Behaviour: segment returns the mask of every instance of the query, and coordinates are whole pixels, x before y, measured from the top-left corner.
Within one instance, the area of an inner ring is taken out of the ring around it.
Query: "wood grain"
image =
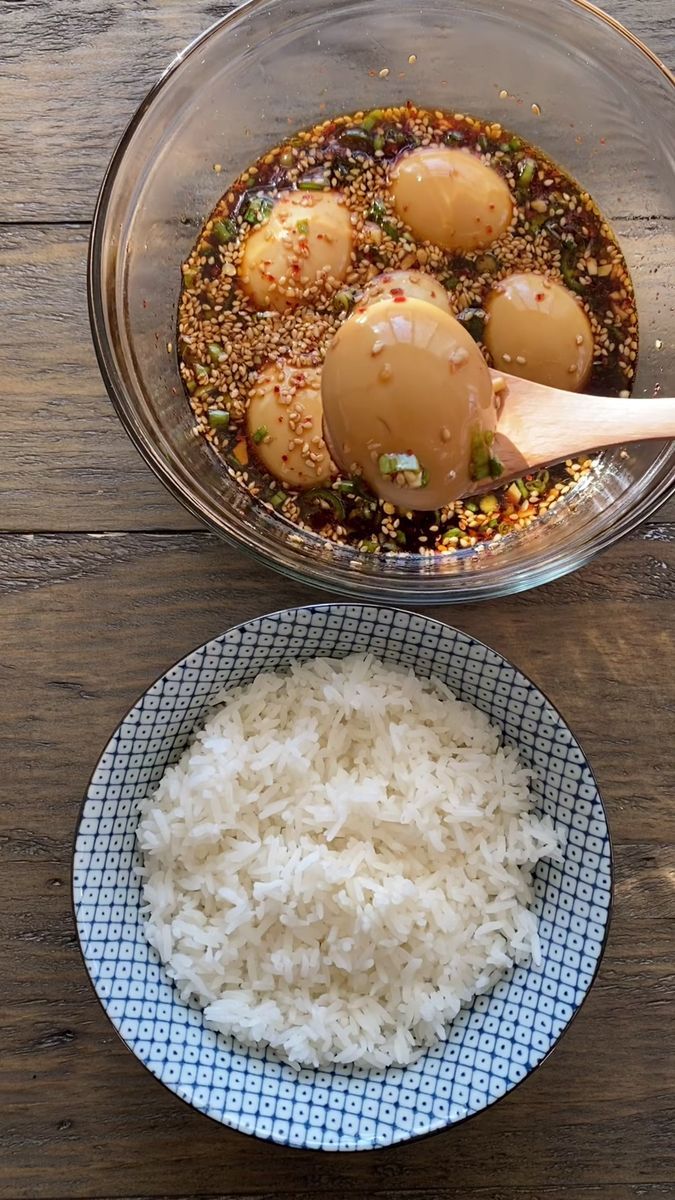
[[[0,77],[0,143],[3,147],[3,186],[0,201],[0,221],[89,220],[100,182],[114,146],[143,96],[178,51],[216,19],[237,5],[209,0],[165,0],[153,3],[133,0],[70,0],[66,7],[60,0],[2,0],[4,69]],[[671,67],[675,62],[675,29],[672,0],[606,0],[605,9],[648,41]]]
[[[5,284],[0,291],[0,377],[2,381],[3,417],[0,432],[0,528],[7,530],[103,529],[196,528],[197,524],[155,478],[125,434],[102,384],[90,336],[86,292],[87,229],[78,226],[14,227],[0,228],[0,268]]]
[[[0,962],[14,967],[5,971],[0,1119],[0,1195],[14,1198],[184,1196],[368,1197],[427,1200],[610,1200],[665,1197],[675,1184],[672,1035],[675,988],[675,811],[672,802],[672,715],[660,703],[669,691],[674,531],[657,524],[626,540],[585,569],[551,587],[498,603],[437,610],[436,614],[483,638],[514,659],[549,692],[581,737],[597,772],[610,816],[616,854],[616,905],[609,945],[600,978],[585,1007],[550,1062],[514,1094],[484,1116],[448,1134],[382,1154],[329,1156],[259,1146],[200,1117],[158,1086],[122,1046],[91,994],[76,944],[69,895],[71,844],[79,802],[93,763],[111,730],[142,689],[177,656],[233,623],[275,607],[316,600],[316,594],[278,579],[270,589],[271,576],[206,533],[21,536],[0,537],[0,617],[6,750],[0,823]]]

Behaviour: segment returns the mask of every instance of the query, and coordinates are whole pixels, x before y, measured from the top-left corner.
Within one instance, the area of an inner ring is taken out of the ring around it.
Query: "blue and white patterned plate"
[[[293,609],[246,622],[193,652],[152,685],[118,727],[96,767],[82,808],[74,856],[74,901],[81,948],[93,985],[112,1023],[135,1055],[174,1093],[210,1117],[235,1129],[284,1144],[329,1150],[353,1150],[387,1146],[451,1126],[489,1106],[520,1083],[549,1053],[580,1007],[598,971],[608,927],[612,891],[610,842],[605,812],[592,772],[569,728],[539,690],[499,654],[464,633],[425,617],[392,609],[341,603]],[[534,878],[543,960],[541,970],[518,967],[453,1021],[448,1038],[406,1069],[295,1070],[264,1048],[250,1050],[206,1028],[200,1010],[181,1003],[142,930],[135,836],[139,801],[156,785],[168,765],[177,760],[204,718],[211,697],[223,687],[250,681],[261,671],[320,656],[340,656],[369,650],[385,662],[411,665],[420,676],[437,675],[463,699],[483,710],[533,771],[538,813],[548,813],[567,839],[563,866],[539,862]]]

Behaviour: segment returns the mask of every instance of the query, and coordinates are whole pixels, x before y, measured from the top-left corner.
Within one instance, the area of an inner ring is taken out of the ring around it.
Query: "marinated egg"
[[[279,193],[267,221],[253,229],[246,241],[239,271],[241,284],[259,310],[274,309],[283,312],[301,302],[303,290],[321,280],[343,281],[349,269],[353,238],[350,214],[343,197],[335,192],[286,191]]]
[[[435,305],[450,314],[451,310],[449,298],[445,289],[435,277],[425,272],[413,270],[390,270],[375,277],[364,290],[360,305],[369,305],[383,299],[395,299],[399,296],[424,300]]]
[[[496,368],[533,382],[572,391],[582,390],[588,382],[592,370],[594,343],[590,322],[582,306],[567,288],[536,273],[515,273],[498,283],[490,294],[486,305],[487,321],[485,326],[484,341]]]
[[[329,479],[334,470],[322,433],[321,373],[317,368],[302,369],[279,363],[270,363],[260,373],[251,391],[247,413],[247,432],[253,451],[265,469],[283,484],[292,488],[304,488],[317,485]]]
[[[342,325],[328,349],[322,373],[325,438],[333,458],[347,474],[360,473],[377,495],[403,509],[434,510],[471,489],[475,438],[487,446],[496,424],[496,412],[489,369],[473,339],[452,316],[424,299],[393,296],[359,309]]]
[[[416,149],[401,157],[394,169],[390,185],[391,196],[397,215],[407,224],[418,239],[429,241],[446,250],[462,252],[485,248],[506,232],[512,220],[513,204],[507,183],[496,171],[482,163],[479,158],[465,150],[435,146]]]

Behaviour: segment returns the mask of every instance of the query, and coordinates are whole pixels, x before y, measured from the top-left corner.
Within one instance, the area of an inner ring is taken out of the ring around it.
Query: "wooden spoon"
[[[637,441],[675,438],[675,398],[664,397],[627,399],[595,396],[560,390],[492,370],[493,381],[503,380],[507,386],[499,393],[500,410],[492,454],[503,466],[502,476],[476,485],[474,493],[488,490],[533,468],[569,459],[595,448]]]

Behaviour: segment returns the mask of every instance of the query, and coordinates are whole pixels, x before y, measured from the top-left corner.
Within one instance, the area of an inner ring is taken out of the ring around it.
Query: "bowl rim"
[[[584,746],[564,716],[545,690],[503,653],[469,632],[429,615],[387,604],[380,605],[365,601],[352,602],[342,599],[335,601],[292,606],[263,613],[232,625],[188,651],[163,671],[143,690],[119,720],[101,748],[85,787],[72,833],[70,863],[70,904],[77,940],[77,947],[90,989],[119,1041],[149,1075],[183,1105],[220,1128],[235,1134],[287,1148],[322,1154],[356,1153],[386,1151],[453,1131],[491,1110],[516,1092],[545,1064],[558,1048],[586,1003],[601,970],[613,920],[615,895],[615,853],[608,812],[595,772]],[[515,1084],[483,1107],[441,1127],[403,1137],[397,1141],[381,1145],[321,1146],[295,1145],[240,1128],[219,1119],[182,1096],[152,1070],[149,1064],[142,1060],[121,1032],[109,1014],[92,975],[80,934],[74,872],[78,840],[85,807],[97,768],[112,738],[147,693],[171,672],[208,645],[256,622],[302,612],[331,613],[337,606],[361,609],[356,619],[362,619],[365,607],[398,615],[417,616],[425,622],[460,635],[497,656],[537,691],[571,734],[580,750],[595,787],[605,821],[609,858],[609,893],[605,926],[596,962],[588,985],[579,1003],[555,1040],[539,1061]]]
[[[336,593],[362,603],[429,605],[473,602],[511,595],[550,583],[581,568],[640,525],[675,493],[675,461],[660,482],[648,489],[629,511],[593,535],[593,543],[583,542],[572,554],[564,548],[552,550],[542,561],[522,564],[516,576],[482,578],[470,572],[456,580],[425,578],[422,590],[418,574],[409,578],[362,574],[333,563],[324,564],[317,556],[300,554],[286,538],[284,562],[264,550],[249,531],[231,531],[213,516],[191,486],[185,486],[134,417],[134,405],[128,401],[106,330],[105,307],[99,282],[101,276],[103,237],[113,190],[128,146],[156,97],[188,58],[192,57],[218,29],[233,25],[266,6],[269,0],[246,0],[235,9],[216,20],[176,53],[146,93],[122,133],[108,162],[93,210],[87,257],[87,302],[92,340],[104,386],[121,424],[144,461],[177,502],[232,548],[241,549],[262,565],[294,581],[310,585],[320,591]],[[564,0],[569,5],[598,20],[639,50],[675,89],[675,75],[650,48],[620,22],[588,0]],[[674,444],[664,439],[664,445],[644,474],[649,477],[665,466]]]

